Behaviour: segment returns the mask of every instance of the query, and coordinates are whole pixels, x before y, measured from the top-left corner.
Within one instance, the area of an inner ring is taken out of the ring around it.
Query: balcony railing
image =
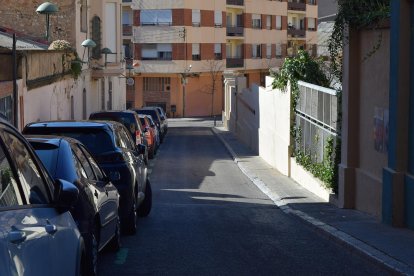
[[[123,36],[132,36],[133,32],[132,29],[132,25],[129,25],[125,24],[122,26]]]
[[[238,36],[242,37],[244,34],[244,27],[242,26],[227,26],[227,36]]]
[[[291,37],[304,38],[306,37],[306,30],[302,29],[296,29],[292,28],[287,30],[289,36],[290,35]]]
[[[288,2],[288,10],[305,11],[306,11],[306,3],[290,2]]]
[[[226,0],[227,5],[231,5],[244,6],[244,0]]]
[[[226,58],[226,67],[229,68],[235,68],[244,67],[244,58],[239,57],[236,57],[232,58]]]

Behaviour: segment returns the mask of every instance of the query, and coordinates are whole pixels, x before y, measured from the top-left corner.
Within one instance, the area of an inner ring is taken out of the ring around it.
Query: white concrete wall
[[[260,116],[259,139],[259,154],[264,160],[284,174],[289,176],[290,166],[290,128],[291,114],[290,101],[291,99],[290,90],[284,91],[274,90],[270,87],[274,79],[270,77],[266,77],[266,88],[260,88],[259,96]]]

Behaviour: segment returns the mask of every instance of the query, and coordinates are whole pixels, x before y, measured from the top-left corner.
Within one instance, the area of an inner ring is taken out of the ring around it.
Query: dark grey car
[[[69,211],[77,199],[79,191],[73,184],[63,180],[52,181],[50,176],[24,137],[13,127],[4,121],[0,120],[0,268],[0,275],[78,275],[81,270],[81,262],[84,255],[84,245],[83,240]]]

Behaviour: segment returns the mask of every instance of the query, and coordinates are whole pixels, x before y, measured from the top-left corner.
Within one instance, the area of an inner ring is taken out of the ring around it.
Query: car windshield
[[[30,141],[30,143],[46,168],[52,177],[55,178],[56,171],[57,165],[57,159],[59,150],[57,146],[45,143],[41,143],[35,142]]]
[[[102,129],[84,128],[76,128],[78,129],[60,127],[62,128],[54,128],[46,127],[48,128],[34,127],[30,127],[24,130],[26,134],[44,134],[60,136],[65,136],[73,138],[78,140],[86,146],[90,152],[94,155],[99,155],[103,153],[112,151],[115,149],[114,145],[114,141],[108,133]]]
[[[139,110],[137,111],[140,115],[141,114],[151,115],[154,121],[159,122],[157,114],[158,113],[154,110]]]
[[[136,123],[135,118],[132,113],[131,116],[114,115],[102,114],[92,114],[90,117],[91,120],[105,120],[116,121],[122,123],[128,129],[132,136],[135,136],[135,133],[137,129],[137,121]]]

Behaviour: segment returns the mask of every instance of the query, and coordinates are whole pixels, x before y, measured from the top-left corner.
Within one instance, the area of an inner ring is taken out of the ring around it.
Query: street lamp
[[[56,5],[49,2],[43,2],[36,10],[36,12],[39,14],[44,14],[46,17],[46,40],[49,41],[49,30],[50,14],[53,14],[58,12],[58,8]]]
[[[186,99],[186,90],[187,78],[192,67],[191,63],[184,71],[185,72],[181,73],[183,89],[183,113],[182,111],[183,117],[185,117],[185,113]]]
[[[85,40],[81,43],[81,46],[85,47],[84,48],[83,56],[82,57],[82,62],[84,59],[85,49],[89,50],[88,51],[88,62],[89,64],[90,53],[90,49],[96,47],[96,43],[91,39],[87,39]]]

